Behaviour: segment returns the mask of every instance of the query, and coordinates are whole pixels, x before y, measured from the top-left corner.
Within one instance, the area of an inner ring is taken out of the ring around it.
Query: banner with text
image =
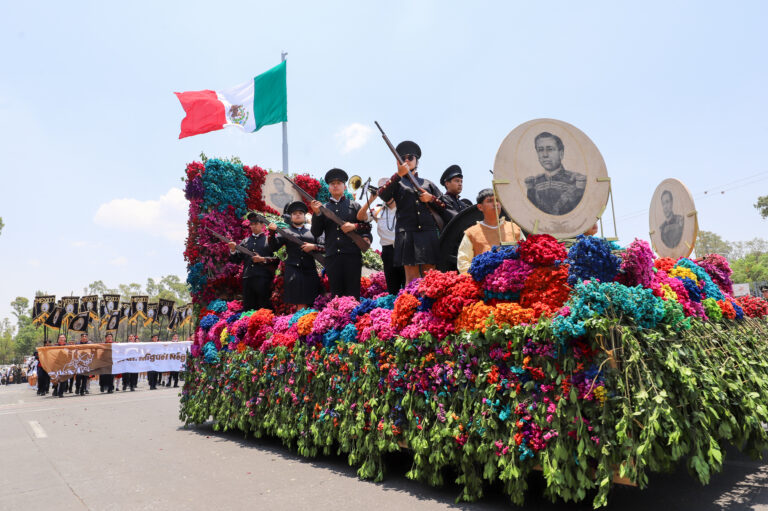
[[[77,374],[120,374],[126,372],[136,372],[157,371],[161,372],[182,370],[192,343],[188,341],[176,342],[91,344],[42,347],[38,348],[40,363],[50,376],[53,382],[69,378]]]

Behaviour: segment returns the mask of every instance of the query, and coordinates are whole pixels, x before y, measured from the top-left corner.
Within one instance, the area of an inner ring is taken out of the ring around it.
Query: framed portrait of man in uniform
[[[280,213],[282,213],[286,205],[302,199],[299,195],[284,178],[282,173],[268,173],[266,177],[262,192],[262,195],[266,203]]]
[[[669,178],[658,185],[651,201],[649,213],[649,233],[654,250],[662,257],[669,257],[676,258],[689,256],[693,250],[698,231],[696,211],[692,195],[685,185],[677,179]]]
[[[578,128],[562,121],[551,119],[536,119],[520,125],[507,135],[498,150],[494,164],[494,188],[503,206],[517,224],[530,233],[546,233],[562,239],[582,234],[594,225],[606,206],[610,189],[610,184],[605,163],[595,144]]]

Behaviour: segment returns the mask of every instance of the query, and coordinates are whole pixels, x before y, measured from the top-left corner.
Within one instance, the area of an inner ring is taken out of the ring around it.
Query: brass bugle
[[[363,184],[363,180],[360,176],[356,175],[352,175],[349,180],[349,184],[350,188],[354,191],[356,191],[361,188]]]

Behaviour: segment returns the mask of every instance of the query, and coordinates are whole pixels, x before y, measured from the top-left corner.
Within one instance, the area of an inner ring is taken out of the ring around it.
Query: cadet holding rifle
[[[271,286],[277,266],[277,259],[273,255],[273,250],[269,247],[267,238],[263,231],[266,221],[263,216],[255,213],[251,213],[247,216],[252,234],[238,245],[233,241],[228,242],[230,253],[230,262],[243,262],[242,280],[243,284],[243,307],[245,311],[263,308],[270,308]],[[254,255],[247,255],[243,252],[252,252]]]
[[[269,233],[269,246],[276,252],[281,246],[286,245],[286,251],[284,283],[284,302],[297,305],[299,310],[306,308],[312,304],[320,293],[321,289],[321,284],[313,254],[317,255],[324,250],[323,246],[313,234],[305,227],[307,207],[303,201],[294,201],[287,206],[286,211],[290,215],[291,225],[286,229],[279,229],[275,223],[270,223],[268,227]],[[321,256],[320,261],[325,261]]]
[[[352,296],[359,299],[360,293],[360,282],[362,266],[362,249],[370,246],[370,241],[361,237],[370,234],[371,226],[366,222],[357,222],[357,214],[360,209],[360,205],[344,196],[348,174],[342,169],[335,168],[328,171],[325,176],[331,196],[329,202],[324,205],[314,199],[311,204],[312,213],[311,233],[317,238],[324,234],[326,257],[326,271],[329,279],[330,291],[333,296]]]
[[[446,208],[439,190],[435,184],[418,176],[418,164],[422,154],[419,146],[413,141],[403,141],[393,151],[398,161],[397,172],[379,190],[378,195],[385,203],[393,199],[397,208],[393,266],[404,266],[406,283],[423,276],[429,269],[433,269],[440,260],[439,243],[440,214],[444,214]],[[391,144],[382,131],[383,137],[392,150]]]

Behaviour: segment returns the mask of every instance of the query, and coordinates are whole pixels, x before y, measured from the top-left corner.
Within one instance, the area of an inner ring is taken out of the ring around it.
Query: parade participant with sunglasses
[[[403,161],[403,165],[398,167],[397,173],[390,178],[379,190],[378,195],[385,203],[394,199],[397,210],[393,265],[405,267],[406,284],[423,275],[430,269],[434,269],[440,258],[438,225],[430,210],[430,205],[439,211],[444,211],[446,207],[439,190],[435,184],[418,176],[418,164],[422,154],[419,146],[413,141],[404,141],[397,145],[396,150]],[[404,179],[410,169],[417,184],[425,193],[421,193],[410,179]]]

